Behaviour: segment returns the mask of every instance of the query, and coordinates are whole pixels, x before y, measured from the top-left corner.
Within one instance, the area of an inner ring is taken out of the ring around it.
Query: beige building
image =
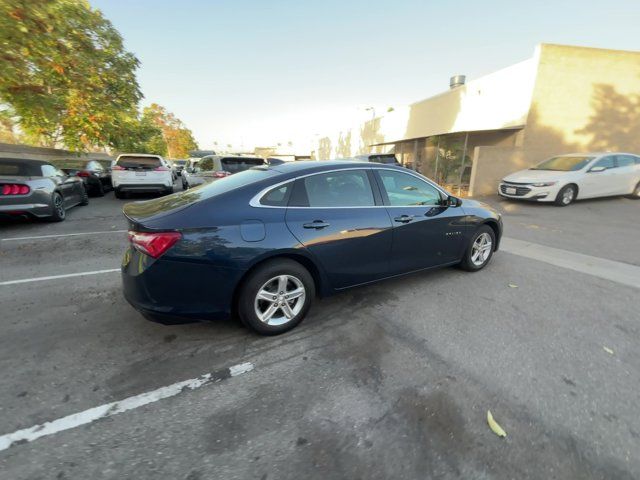
[[[499,179],[507,174],[534,164],[554,154],[593,151],[621,151],[640,153],[640,52],[621,51],[543,44],[536,47],[533,58],[475,80],[452,85],[448,91],[368,121],[361,125],[318,139],[314,156],[320,160],[353,156],[360,153],[393,152],[403,164],[422,173],[460,195],[481,195],[495,193]]]

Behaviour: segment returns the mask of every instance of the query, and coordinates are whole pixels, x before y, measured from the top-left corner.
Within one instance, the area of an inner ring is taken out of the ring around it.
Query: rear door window
[[[159,157],[131,156],[123,156],[118,159],[117,165],[126,169],[141,170],[152,170],[161,166],[162,164]]]
[[[313,175],[302,179],[301,183],[304,193],[296,196],[296,205],[320,208],[343,207],[366,207],[375,205],[374,196],[366,170],[346,170]]]
[[[629,155],[618,155],[617,158],[617,166],[620,167],[627,167],[635,165],[635,160],[633,156]]]
[[[263,159],[259,158],[222,158],[221,160],[222,170],[232,173],[236,173],[244,171],[256,166],[262,165],[265,163]]]

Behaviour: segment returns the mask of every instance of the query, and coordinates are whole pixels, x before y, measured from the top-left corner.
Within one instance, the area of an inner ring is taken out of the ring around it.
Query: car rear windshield
[[[263,165],[265,163],[263,159],[259,158],[221,158],[222,169],[231,173],[237,173],[242,172],[251,168],[255,166]]]
[[[156,168],[162,166],[161,162],[159,157],[135,156],[128,156],[121,156],[116,162],[118,166],[128,169],[134,169],[151,170]]]
[[[387,154],[383,155],[372,155],[369,157],[371,162],[386,164],[394,164],[398,163],[396,158],[395,155],[390,154]]]
[[[18,159],[0,159],[0,176],[42,176],[42,170],[41,168],[42,164]]]
[[[545,161],[530,169],[533,170],[542,170],[565,171],[576,171],[581,169],[587,165],[594,157],[590,156],[556,156]]]

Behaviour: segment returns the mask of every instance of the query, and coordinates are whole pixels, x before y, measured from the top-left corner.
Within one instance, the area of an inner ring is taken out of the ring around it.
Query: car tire
[[[481,225],[476,231],[471,238],[467,247],[460,265],[461,269],[471,272],[479,271],[487,265],[490,261],[494,252],[496,243],[495,233],[493,229],[487,225]]]
[[[66,216],[66,209],[64,205],[64,200],[62,196],[58,192],[54,192],[52,196],[52,215],[48,219],[49,221],[54,222],[60,222],[65,220]]]
[[[627,197],[629,198],[639,200],[640,200],[640,181],[636,186],[632,193]]]
[[[82,190],[81,195],[81,200],[79,205],[84,206],[88,205],[89,203],[89,197],[85,186],[83,184],[81,187]]]
[[[556,206],[564,207],[570,205],[576,199],[578,191],[576,185],[570,184],[563,187],[558,193],[554,202]]]
[[[119,189],[115,189],[114,192],[115,197],[118,199],[122,199],[126,198],[126,194],[120,190]]]
[[[303,320],[312,304],[315,296],[315,282],[307,269],[297,262],[289,259],[275,259],[258,266],[246,279],[241,286],[238,297],[237,310],[240,318],[244,325],[256,332],[263,335],[278,335],[290,330],[296,326]],[[287,295],[298,295],[288,300]]]

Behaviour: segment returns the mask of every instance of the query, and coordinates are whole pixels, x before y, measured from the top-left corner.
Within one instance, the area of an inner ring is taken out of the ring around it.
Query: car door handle
[[[408,223],[412,221],[413,220],[413,216],[406,215],[402,215],[398,217],[393,218],[395,222],[404,223]]]
[[[315,220],[314,222],[302,224],[305,229],[322,229],[327,227],[331,225],[321,220]]]

